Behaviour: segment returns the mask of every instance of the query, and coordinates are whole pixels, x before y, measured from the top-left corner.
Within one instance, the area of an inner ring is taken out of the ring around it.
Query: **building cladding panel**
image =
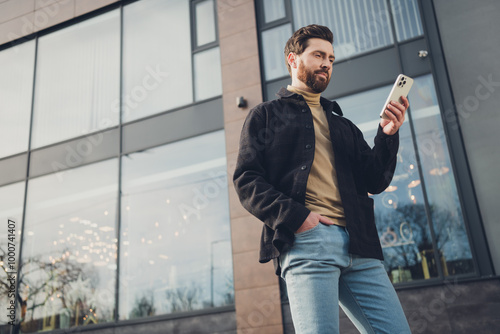
[[[498,106],[500,102],[500,77],[496,69],[500,68],[500,26],[496,22],[500,12],[500,6],[496,0],[482,0],[478,1],[456,0],[451,7],[447,0],[420,0],[434,7],[448,75],[473,181],[495,271],[500,271],[500,248],[496,242],[500,238],[499,209],[496,198],[500,184],[497,172],[500,161],[500,139],[496,130],[500,125]],[[82,332],[95,333],[273,333],[294,333],[288,306],[281,303],[279,283],[271,264],[262,265],[257,262],[261,224],[242,208],[230,181],[228,189],[231,222],[235,307],[218,311],[214,313],[192,314],[119,323],[98,329],[82,328]],[[221,57],[223,94],[222,99],[226,145],[228,179],[231,180],[235,164],[240,130],[249,109],[263,101],[263,93],[266,89],[266,83],[261,81],[261,63],[255,2],[251,0],[216,0],[219,41]],[[432,285],[398,289],[398,294],[414,333],[495,333],[500,327],[497,311],[500,307],[500,279],[494,275],[490,277],[472,278],[466,281],[449,280]],[[115,0],[0,0],[0,47],[14,46],[32,34],[120,1]],[[0,159],[0,170],[15,174],[14,179],[20,179],[19,170],[13,171],[12,163],[25,165],[27,157],[22,155],[5,161]],[[345,315],[341,315],[342,333],[357,333]],[[237,108],[235,101],[241,95],[248,101],[248,108]]]

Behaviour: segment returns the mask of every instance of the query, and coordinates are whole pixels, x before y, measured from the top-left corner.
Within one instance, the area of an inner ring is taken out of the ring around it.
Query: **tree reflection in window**
[[[20,326],[22,333],[27,333],[107,322],[114,320],[115,300],[116,254],[117,248],[115,231],[118,185],[118,159],[105,161],[29,180],[23,246],[23,257],[20,272],[19,300],[21,321]]]
[[[234,296],[229,219],[224,131],[217,131],[159,147],[131,154],[123,157],[121,209],[122,207],[122,221],[120,247],[120,319],[127,319],[210,308],[234,304]]]

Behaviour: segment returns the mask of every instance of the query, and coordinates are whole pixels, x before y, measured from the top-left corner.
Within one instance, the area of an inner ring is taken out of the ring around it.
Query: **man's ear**
[[[290,52],[287,57],[287,61],[291,68],[293,68],[297,69],[298,58],[296,54],[292,52]]]

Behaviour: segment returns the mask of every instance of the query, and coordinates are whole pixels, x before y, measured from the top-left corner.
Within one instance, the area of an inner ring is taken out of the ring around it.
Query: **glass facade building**
[[[473,9],[466,0],[458,0],[449,14],[443,0],[173,0],[32,1],[0,0],[0,281],[0,334],[50,332],[133,333],[294,333],[284,282],[277,278],[271,265],[257,263],[261,223],[241,207],[232,183],[240,130],[248,111],[258,103],[275,98],[275,92],[291,83],[282,49],[294,30],[312,23],[326,25],[334,32],[335,61],[330,85],[322,96],[338,102],[346,116],[360,128],[371,145],[379,122],[378,115],[397,75],[403,73],[415,79],[409,98],[411,104],[401,131],[397,168],[391,185],[381,194],[373,195],[376,221],[387,273],[395,286],[414,332],[464,333],[499,328],[493,309],[499,305],[500,252],[494,241],[500,234],[496,221],[494,194],[498,189],[492,168],[499,159],[494,136],[478,128],[500,124],[492,106],[500,100],[497,89],[499,77],[489,69],[499,47],[484,46],[476,34],[498,39],[500,31],[480,26],[483,16],[500,15],[500,8],[494,0],[480,0]],[[472,21],[461,32],[484,61],[461,73],[465,59],[452,52],[461,48],[452,27],[467,12]],[[342,314],[341,331],[356,332]],[[15,305],[16,326],[11,325],[10,304]],[[236,106],[241,99],[248,101],[248,107]]]
[[[183,312],[218,308],[234,304],[224,128],[222,123],[220,51],[216,31],[215,1],[177,1],[145,0],[115,5],[102,12],[39,35],[35,38],[0,52],[2,80],[2,139],[13,144],[2,145],[1,163],[14,161],[21,172],[3,175],[1,216],[15,221],[16,261],[19,265],[18,305],[19,333],[29,333],[78,327]],[[197,123],[185,136],[174,130],[186,126],[189,122]],[[2,260],[7,262],[7,238],[1,238]],[[2,333],[9,331],[8,318],[2,313]],[[148,133],[152,120],[162,127],[155,133]],[[217,121],[204,122],[196,117],[198,112]],[[9,303],[8,296],[2,294],[2,305]]]

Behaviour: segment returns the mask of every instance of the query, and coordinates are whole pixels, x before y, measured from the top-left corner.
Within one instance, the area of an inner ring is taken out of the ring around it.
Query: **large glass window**
[[[120,115],[113,110],[114,104],[118,99],[120,71],[119,65],[120,53],[120,23],[119,10],[115,10],[39,38],[38,46],[32,143],[32,148],[36,148],[103,129],[118,124]]]
[[[0,229],[0,304],[5,307],[6,312],[0,312],[0,333],[10,333],[11,325],[6,324],[16,319],[10,318],[11,312],[6,310],[10,303],[15,301],[15,297],[11,294],[15,288],[12,285],[12,281],[8,280],[14,277],[16,283],[18,278],[17,271],[19,268],[19,259],[18,259],[20,248],[21,229],[24,198],[25,182],[20,182],[11,185],[0,187]],[[11,273],[15,273],[13,277]],[[15,313],[19,314],[19,310]]]
[[[292,5],[293,19],[296,29],[311,24],[319,24],[327,26],[334,32],[334,40],[336,59],[339,60],[350,57],[356,54],[389,45],[393,42],[389,15],[387,5],[385,0],[358,0],[354,1],[336,0],[291,0]]]
[[[263,1],[264,9],[264,21],[267,23],[272,22],[285,17],[286,13],[284,0],[265,0],[267,1]]]
[[[29,180],[24,234],[21,277],[19,291],[21,302],[21,333],[27,333],[107,322],[114,320],[115,298],[116,256],[117,249],[116,236],[116,222],[118,183],[118,163],[117,158],[102,162],[66,171],[61,174],[53,174]]]
[[[395,24],[397,39],[399,41],[406,40],[423,34],[423,32],[417,0],[391,0],[391,8]]]
[[[190,12],[189,1],[181,0],[143,0],[125,6],[123,13],[123,76],[122,105],[122,121],[126,122],[188,104],[193,102]],[[119,107],[118,100],[114,107]]]
[[[120,253],[120,320],[233,304],[232,262],[231,257],[225,148],[223,131],[208,134],[125,156],[122,161],[122,197],[121,201],[122,219]]]
[[[28,147],[31,108],[33,84],[33,77],[35,53],[35,41],[30,41],[0,52],[0,142],[3,143],[0,147],[0,158],[22,152],[27,151]]]
[[[195,83],[195,97],[197,101],[220,95],[222,92],[222,79],[221,74],[220,51],[219,46],[205,51],[199,52],[194,55]]]
[[[215,23],[216,25],[215,15],[214,0],[208,0],[196,3],[195,7],[196,23],[196,45],[199,46],[216,41],[216,30]]]
[[[339,0],[293,0],[269,1],[259,0],[264,14],[262,20],[264,25],[275,20],[286,18],[285,1],[290,4],[292,15],[288,23],[263,29],[261,36],[263,55],[264,74],[267,81],[283,77],[288,75],[284,62],[283,51],[286,42],[294,30],[312,24],[324,25],[330,28],[334,35],[334,48],[337,61],[356,56],[356,55],[392,45],[394,41],[391,21],[394,20],[395,31],[398,43],[423,34],[417,0],[391,0],[389,8],[386,0],[357,0],[353,1]]]
[[[292,29],[291,24],[286,24],[272,29],[267,30],[262,33],[262,45],[264,53],[263,56],[264,67],[266,80],[270,80],[288,75],[288,71],[286,66],[284,52],[284,47],[287,41],[290,37],[292,33]]]
[[[474,273],[472,256],[460,206],[436,96],[431,74],[415,78],[414,85],[409,97],[411,106],[407,120],[400,130],[400,144],[397,168],[391,185],[381,194],[374,196],[376,222],[384,253],[386,267],[393,283],[397,283],[442,276]],[[348,118],[352,120],[362,131],[367,141],[372,143],[379,123],[378,115],[391,88],[387,86],[381,88],[349,96],[337,100]]]
[[[43,332],[111,322],[150,315],[212,308],[234,303],[224,132],[219,131],[152,149],[123,155],[123,196],[119,196],[119,160],[115,158],[38,177],[28,175],[25,207],[25,181],[0,187],[0,217],[5,228],[0,233],[0,305],[7,305],[9,301],[6,265],[9,261],[8,219],[16,222],[16,256],[21,252],[17,315],[20,333]],[[206,104],[199,101],[221,96],[222,91],[220,53],[218,43],[214,0],[142,0],[117,5],[113,9],[52,32],[43,32],[34,40],[0,51],[0,138],[5,144],[0,149],[0,164],[5,163],[1,158],[36,149],[40,159],[31,159],[31,171],[48,162],[43,159],[45,152],[51,155],[52,164],[67,161],[69,148],[62,142],[94,132],[101,133],[124,122],[142,122],[141,118],[184,106],[191,112],[219,110],[217,100]],[[116,298],[118,246],[121,254],[120,309]],[[11,332],[7,311],[0,314],[0,333]],[[209,129],[197,126],[196,134],[213,131],[213,124]],[[12,166],[14,159],[6,159],[6,171]],[[175,127],[190,126],[186,124],[168,124]],[[31,147],[29,142],[32,109]],[[119,244],[119,227],[123,233]],[[165,134],[164,143],[172,136]],[[178,118],[165,116],[175,122]],[[25,226],[21,235],[24,214]]]

